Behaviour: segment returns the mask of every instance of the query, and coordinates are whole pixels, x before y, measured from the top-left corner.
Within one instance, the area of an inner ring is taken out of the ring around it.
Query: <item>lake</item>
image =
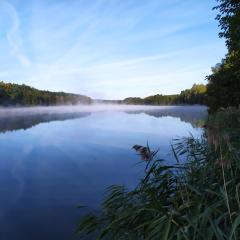
[[[121,106],[100,105],[98,106],[48,107],[0,109],[0,239],[5,240],[68,240],[73,238],[74,231],[81,216],[88,210],[97,211],[101,200],[108,186],[114,184],[123,184],[131,189],[135,187],[139,179],[143,174],[144,165],[131,147],[135,144],[144,145],[148,144],[153,149],[159,149],[159,156],[169,161],[174,161],[170,151],[170,144],[173,138],[192,135],[198,138],[202,133],[202,126],[207,114],[207,108],[199,106],[164,106],[160,107],[148,106]],[[85,205],[89,208],[85,210],[78,209],[77,205]]]

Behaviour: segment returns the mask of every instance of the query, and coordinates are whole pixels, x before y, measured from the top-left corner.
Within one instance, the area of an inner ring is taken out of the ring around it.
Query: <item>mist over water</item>
[[[141,111],[158,110],[175,109],[179,109],[197,111],[205,110],[206,108],[207,107],[195,105],[197,106],[161,106],[139,105],[134,105],[114,104],[94,104],[90,105],[78,105],[68,106],[70,105],[64,106],[48,106],[20,107],[16,107],[0,108],[0,117],[4,117],[10,115],[23,115],[30,114],[28,115],[35,114],[55,113],[84,112],[88,112],[111,111]]]
[[[0,147],[1,151],[0,166],[0,222],[1,226],[0,239],[14,240],[18,239],[31,240],[50,240],[54,239],[63,240],[71,239],[77,223],[84,210],[78,210],[76,206],[81,205],[89,206],[87,210],[98,211],[100,202],[104,195],[107,186],[114,184],[123,184],[129,188],[135,187],[143,173],[144,163],[141,163],[135,152],[131,149],[134,144],[144,145],[148,142],[151,148],[155,149],[160,148],[159,156],[169,161],[173,161],[169,145],[173,138],[187,136],[191,133],[198,138],[202,133],[202,126],[207,115],[207,108],[200,106],[147,106],[113,105],[30,107],[20,108],[0,108]]]

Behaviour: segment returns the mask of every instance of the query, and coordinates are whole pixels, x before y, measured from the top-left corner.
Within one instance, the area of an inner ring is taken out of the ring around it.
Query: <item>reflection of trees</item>
[[[181,121],[189,123],[194,127],[202,127],[204,124],[207,117],[207,108],[205,107],[197,107],[199,106],[193,107],[181,107],[177,106],[177,107],[162,108],[157,109],[145,110],[127,111],[126,113],[131,114],[136,114],[143,113],[157,118],[170,116],[176,118],[180,118]]]
[[[86,117],[90,115],[90,112],[56,112],[38,111],[25,113],[20,111],[18,112],[8,112],[4,110],[0,115],[0,132],[12,131],[17,130],[30,128],[41,123],[49,122],[54,121],[62,121],[70,119],[76,119]],[[157,118],[169,116],[182,119],[180,121],[191,123],[193,127],[201,127],[204,123],[207,116],[207,111],[205,107],[182,107],[176,106],[178,107],[170,107],[166,108],[135,110],[126,111],[127,114],[136,114],[143,113]]]
[[[82,112],[74,113],[70,112],[72,113],[41,113],[17,115],[12,114],[7,116],[1,116],[0,119],[0,132],[12,131],[16,130],[25,129],[23,130],[30,128],[39,124],[54,121],[63,121],[71,119],[76,119],[86,117],[90,115],[90,113],[86,112]]]

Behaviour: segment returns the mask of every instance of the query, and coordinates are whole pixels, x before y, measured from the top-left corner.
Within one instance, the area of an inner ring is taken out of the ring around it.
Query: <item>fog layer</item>
[[[51,114],[73,113],[90,112],[113,111],[124,111],[131,112],[142,111],[165,110],[182,109],[184,112],[184,110],[193,111],[200,110],[200,109],[205,111],[208,108],[201,106],[196,105],[194,106],[157,106],[135,105],[106,105],[100,104],[98,105],[88,105],[66,106],[62,106],[34,107],[20,107],[12,108],[14,107],[6,108],[0,108],[0,117],[18,116],[27,115]]]

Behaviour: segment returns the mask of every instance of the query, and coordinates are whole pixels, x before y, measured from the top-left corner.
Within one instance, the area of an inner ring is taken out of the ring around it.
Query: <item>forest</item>
[[[61,92],[54,92],[39,90],[29,86],[23,84],[21,85],[9,83],[4,83],[2,80],[0,83],[0,105],[5,106],[24,106],[41,105],[45,106],[54,105],[75,105],[80,103],[83,104],[91,104],[91,98],[83,95],[69,93]]]
[[[191,89],[187,89],[183,91],[179,94],[173,95],[162,95],[158,94],[153,96],[149,96],[145,98],[130,97],[123,100],[96,100],[89,97],[83,95],[61,92],[55,92],[39,90],[29,86],[22,84],[23,85],[8,83],[4,83],[2,80],[0,83],[0,105],[5,106],[29,106],[40,105],[44,106],[57,105],[65,105],[88,104],[94,103],[97,104],[128,104],[139,105],[143,104],[148,105],[163,105],[198,104],[203,105],[207,104],[206,86],[202,84],[194,84]]]
[[[167,105],[192,104],[196,104],[203,105],[207,104],[207,97],[206,93],[207,89],[205,85],[201,84],[194,84],[191,89],[182,90],[180,94],[170,95],[162,95],[158,94],[153,96],[149,96],[145,98],[130,97],[123,100],[123,103],[128,104],[132,104],[159,105]]]

